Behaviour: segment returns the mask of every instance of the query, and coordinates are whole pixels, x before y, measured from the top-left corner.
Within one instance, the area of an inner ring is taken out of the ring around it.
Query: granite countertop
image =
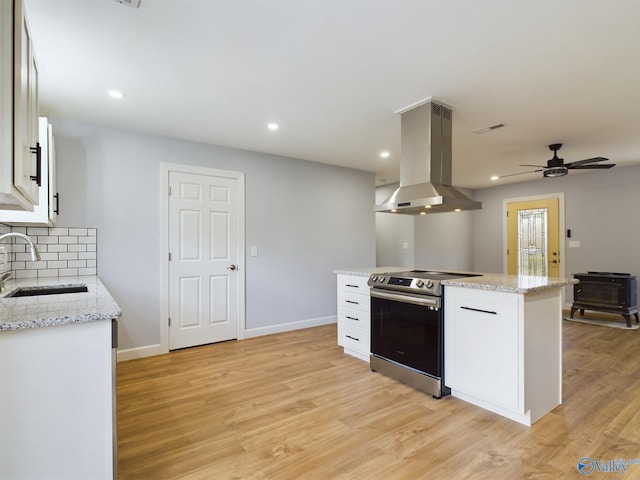
[[[447,269],[438,269],[424,268],[420,267],[415,269],[437,271],[448,271],[456,273],[474,273],[480,276],[470,277],[464,277],[457,279],[441,280],[442,285],[447,286],[458,286],[470,288],[511,293],[528,293],[550,289],[561,288],[571,284],[578,283],[578,280],[573,278],[567,279],[543,277],[539,276],[509,275],[505,274],[470,272],[457,272]],[[377,273],[386,273],[412,270],[415,268],[405,267],[373,267],[369,268],[337,269],[333,272],[337,274],[342,274],[367,277],[372,274]]]
[[[394,267],[389,267],[350,268],[346,269],[335,269],[332,273],[339,274],[343,274],[348,275],[368,277],[373,274],[387,273],[404,271],[411,270],[411,268],[405,267]]]
[[[53,326],[115,319],[121,317],[121,309],[111,296],[97,276],[71,276],[34,279],[27,279],[11,280],[5,283],[5,288],[0,295],[0,332]],[[82,283],[88,287],[88,292],[82,293],[70,293],[24,297],[8,298],[5,296],[17,288],[39,287],[49,285],[77,285]]]
[[[571,279],[554,278],[538,276],[514,275],[488,273],[484,273],[477,277],[468,277],[464,278],[443,280],[441,283],[446,286],[456,286],[493,291],[497,291],[511,293],[527,293],[564,287],[571,284],[578,283],[577,279],[569,278]]]

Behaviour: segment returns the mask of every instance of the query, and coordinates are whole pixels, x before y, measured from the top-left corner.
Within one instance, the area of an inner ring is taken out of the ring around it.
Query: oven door
[[[371,288],[371,354],[412,368],[437,378],[442,378],[444,357],[444,331],[441,298],[434,296],[406,294]]]

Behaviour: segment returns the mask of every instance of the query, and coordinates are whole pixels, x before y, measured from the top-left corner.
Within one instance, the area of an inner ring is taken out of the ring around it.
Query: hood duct
[[[400,213],[413,215],[482,209],[482,204],[473,200],[452,185],[452,110],[429,99],[425,102],[396,113],[401,113],[401,142],[400,185],[389,198],[374,208],[378,212]]]

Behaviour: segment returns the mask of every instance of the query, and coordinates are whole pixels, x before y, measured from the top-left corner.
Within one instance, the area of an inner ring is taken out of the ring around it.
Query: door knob
[[[231,265],[227,267],[226,268],[233,271],[236,270],[237,270],[237,266],[234,264]]]

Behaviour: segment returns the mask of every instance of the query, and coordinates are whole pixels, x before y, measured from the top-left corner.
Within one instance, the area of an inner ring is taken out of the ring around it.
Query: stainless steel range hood
[[[378,212],[400,213],[412,215],[482,209],[482,204],[473,200],[452,185],[452,109],[428,99],[423,102],[398,112],[401,116],[401,140],[400,185],[391,196],[374,209]]]

